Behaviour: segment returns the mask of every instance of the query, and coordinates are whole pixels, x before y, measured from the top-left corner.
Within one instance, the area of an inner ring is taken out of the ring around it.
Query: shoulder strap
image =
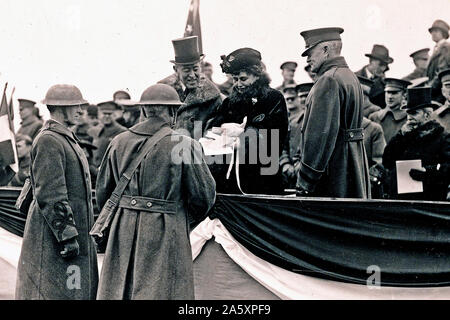
[[[142,148],[136,157],[132,161],[126,169],[122,174],[119,181],[114,190],[110,198],[112,202],[117,205],[125,189],[132,177],[137,168],[144,158],[148,153],[160,140],[166,136],[171,134],[172,130],[168,127],[164,127],[155,134],[145,142]]]

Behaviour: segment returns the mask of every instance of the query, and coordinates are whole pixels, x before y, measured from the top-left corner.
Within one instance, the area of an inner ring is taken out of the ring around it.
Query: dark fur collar
[[[444,128],[437,122],[435,120],[431,120],[419,126],[410,132],[404,135],[407,137],[414,139],[423,139],[431,137],[434,137],[443,133],[444,132]]]
[[[200,85],[196,90],[192,91],[188,91],[186,95],[182,88],[181,84],[176,74],[172,74],[172,75],[158,82],[159,83],[167,84],[173,87],[178,93],[181,99],[185,104],[184,108],[188,107],[195,104],[199,104],[216,99],[220,96],[220,92],[214,83],[213,83],[203,75],[201,76],[200,81]]]

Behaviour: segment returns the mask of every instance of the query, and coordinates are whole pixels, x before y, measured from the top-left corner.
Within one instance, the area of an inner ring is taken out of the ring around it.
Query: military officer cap
[[[129,110],[134,108],[139,109],[139,108],[136,101],[131,100],[131,97],[129,93],[123,90],[118,90],[113,94],[113,98],[114,102],[115,102],[124,108],[124,110],[127,109]]]
[[[450,82],[450,69],[448,69],[441,71],[438,75],[439,79],[442,84],[445,84]]]
[[[416,51],[410,54],[410,57],[414,59],[415,60],[417,59],[421,59],[428,60],[429,56],[428,57],[429,48],[425,48]]]
[[[28,135],[22,134],[16,134],[15,137],[16,143],[22,141],[23,141],[28,145],[32,145],[33,140]]]
[[[392,78],[385,78],[385,86],[384,90],[385,92],[390,91],[404,91],[407,89],[408,85],[411,85],[412,83],[408,81],[400,79]]]
[[[286,69],[290,70],[295,71],[298,65],[296,62],[292,61],[287,61],[283,63],[282,63],[280,67],[281,70]]]
[[[33,108],[35,106],[36,102],[31,100],[25,99],[18,99],[19,105],[20,106],[24,108]]]
[[[314,83],[311,82],[307,83],[297,84],[296,89],[298,96],[303,96],[308,94],[312,87],[313,87]]]
[[[98,108],[102,111],[112,111],[121,110],[121,108],[116,102],[112,101],[108,101],[100,103],[97,104]]]
[[[434,110],[440,106],[432,102],[431,97],[431,87],[420,87],[418,88],[409,88],[407,91],[407,104],[401,107],[402,110],[406,110],[406,112],[410,112],[415,110],[430,107]]]
[[[223,60],[221,64],[222,69],[223,73],[232,74],[236,74],[246,68],[253,66],[261,66],[261,62],[262,58],[260,52],[254,49],[250,48],[241,48],[234,51],[227,56],[221,59]]]
[[[449,26],[445,21],[439,19],[437,20],[436,20],[428,30],[430,33],[434,30],[437,29],[442,31],[444,35],[444,36],[447,40],[449,37],[449,31],[450,27]]]
[[[301,55],[306,57],[308,51],[320,43],[328,41],[341,40],[340,34],[344,32],[344,29],[337,27],[333,27],[329,28],[322,28],[303,31],[299,34],[305,39],[305,49]]]

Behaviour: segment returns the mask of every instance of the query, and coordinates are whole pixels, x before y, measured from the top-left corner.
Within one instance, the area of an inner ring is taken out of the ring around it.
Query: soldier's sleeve
[[[32,172],[35,184],[34,194],[41,213],[58,242],[70,240],[78,235],[72,210],[69,204],[65,177],[66,165],[66,160],[64,148],[58,139],[48,134],[43,134],[34,147],[34,155],[32,165]]]
[[[332,77],[322,76],[315,85],[315,95],[311,98],[310,113],[309,118],[304,127],[304,137],[302,158],[300,163],[297,187],[311,192],[314,191],[316,184],[324,173],[333,152],[339,131],[340,123],[340,103],[339,86],[336,80]]]
[[[200,222],[205,218],[215,202],[216,192],[216,186],[215,181],[205,161],[203,151],[201,145],[196,141],[192,139],[192,147],[190,151],[190,157],[183,157],[183,159],[187,159],[182,163],[183,168],[182,173],[182,182],[184,198],[187,202],[189,220],[191,228]],[[183,150],[183,152],[188,152],[187,150]]]
[[[372,138],[372,160],[376,162],[377,163],[381,164],[382,162],[383,153],[386,146],[386,142],[383,131],[383,130],[380,124],[374,123],[374,134]]]

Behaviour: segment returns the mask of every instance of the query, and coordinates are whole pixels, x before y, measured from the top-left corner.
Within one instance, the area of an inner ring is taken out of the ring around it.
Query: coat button
[[[132,206],[136,205],[137,201],[134,199],[131,200],[131,205],[134,205]]]
[[[147,202],[146,206],[147,204],[147,207],[151,207],[152,205],[152,203],[151,202]]]
[[[349,135],[352,139],[354,137],[354,133],[352,132],[351,131]]]

